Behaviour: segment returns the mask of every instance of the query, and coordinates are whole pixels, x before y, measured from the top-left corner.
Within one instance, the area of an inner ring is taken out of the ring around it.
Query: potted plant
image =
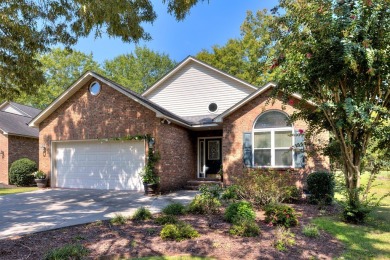
[[[156,193],[156,192],[158,188],[159,178],[155,172],[154,173],[154,168],[149,165],[146,165],[144,168],[142,175],[141,174],[144,187],[145,195],[147,195],[150,193]]]
[[[43,171],[39,170],[33,173],[35,180],[36,183],[38,188],[45,188],[47,184],[47,180],[46,175]]]
[[[155,164],[158,160],[159,159],[158,154],[154,152],[152,148],[150,148],[149,147],[147,164],[145,166],[141,175],[144,187],[145,195],[149,195],[147,194],[152,193],[156,194],[158,189],[160,179],[159,178],[155,171]]]

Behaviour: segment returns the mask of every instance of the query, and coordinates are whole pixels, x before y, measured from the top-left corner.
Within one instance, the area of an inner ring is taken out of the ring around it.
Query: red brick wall
[[[187,131],[183,128],[174,124],[164,125],[160,124],[161,119],[156,117],[155,113],[112,88],[101,83],[102,87],[101,93],[97,96],[92,96],[88,90],[89,82],[79,90],[40,124],[40,146],[43,145],[48,148],[46,155],[40,151],[40,169],[49,174],[51,170],[50,166],[51,160],[50,147],[53,140],[79,140],[103,138],[118,137],[127,135],[150,134],[156,138],[156,149],[162,158],[157,166],[161,180],[162,190],[169,190],[178,188],[182,186],[189,175],[194,171],[193,166],[190,162],[193,156],[191,151],[192,141]]]
[[[0,151],[4,151],[4,157],[0,154],[0,183],[8,184],[8,172],[9,168],[13,162],[19,159],[24,158],[28,158],[34,161],[38,164],[38,138],[33,138],[14,136],[5,136],[2,134],[0,134]]]
[[[267,102],[269,93],[265,93],[252,100],[238,110],[225,118],[223,122],[223,145],[222,149],[223,157],[223,162],[224,180],[225,184],[231,184],[234,180],[234,178],[238,177],[244,172],[243,157],[243,132],[251,132],[255,121],[261,113],[271,109],[283,111],[288,114],[292,114],[295,110],[293,106],[284,104],[280,101],[276,100],[273,102]],[[320,155],[316,155],[312,158],[308,158],[305,169],[299,170],[297,174],[297,185],[301,188],[304,183],[305,178],[307,174],[315,170],[325,169],[329,169],[329,163],[328,159]],[[294,123],[294,128],[305,130],[307,129],[307,125],[304,121],[300,120]],[[313,142],[319,142],[322,140],[327,140],[327,134],[323,134],[322,136],[317,136]],[[295,103],[298,101],[293,99]]]
[[[7,184],[8,184],[8,137],[0,133],[0,151],[2,151],[4,152],[4,156],[3,157],[0,153],[0,183]]]

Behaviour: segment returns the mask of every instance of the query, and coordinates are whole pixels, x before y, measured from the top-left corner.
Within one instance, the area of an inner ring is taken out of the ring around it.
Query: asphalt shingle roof
[[[38,138],[39,134],[39,129],[29,127],[28,124],[32,118],[38,115],[41,111],[41,110],[28,106],[13,102],[6,102],[1,105],[8,104],[16,110],[18,110],[22,115],[12,113],[0,110],[0,129],[4,132],[9,135],[15,135],[31,137]]]

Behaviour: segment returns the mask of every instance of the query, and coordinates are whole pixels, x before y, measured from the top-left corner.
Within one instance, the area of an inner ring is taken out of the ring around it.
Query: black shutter
[[[305,138],[303,134],[302,134],[297,130],[295,130],[294,133],[295,142],[294,145],[295,149],[294,156],[295,164],[295,168],[304,168],[306,164],[305,152],[304,141]]]
[[[252,167],[252,133],[250,132],[244,132],[243,135],[243,162],[245,166],[249,168]]]

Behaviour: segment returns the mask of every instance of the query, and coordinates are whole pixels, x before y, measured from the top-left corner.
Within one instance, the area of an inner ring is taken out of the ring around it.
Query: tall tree
[[[111,37],[119,37],[125,42],[136,42],[142,39],[147,40],[151,38],[141,24],[146,23],[152,23],[157,17],[150,0],[118,0],[114,2],[101,0],[94,1],[78,0],[46,0],[42,1],[30,0],[11,0],[9,1],[0,1],[0,99],[10,99],[22,92],[32,94],[38,86],[42,85],[45,79],[41,68],[42,64],[36,59],[37,55],[47,52],[50,46],[61,44],[69,47],[75,44],[79,37],[84,37],[93,33],[97,37],[104,33]],[[167,6],[168,12],[174,15],[177,20],[184,19],[190,8],[202,0],[183,1],[179,0],[162,0]]]
[[[377,137],[377,148],[384,149],[389,149],[388,139],[390,135],[390,130],[388,126],[390,103],[390,17],[389,1],[355,0],[309,0],[305,1],[289,0],[281,0],[279,9],[275,9],[275,23],[271,28],[276,35],[275,39],[278,43],[273,68],[279,72],[278,89],[286,93],[296,92],[301,94],[304,100],[309,100],[317,104],[317,109],[313,111],[301,106],[302,110],[294,115],[294,119],[301,118],[308,120],[311,126],[310,132],[325,130],[330,131],[338,143],[340,150],[340,156],[346,183],[348,205],[355,209],[360,207],[361,203],[360,190],[360,176],[362,172],[369,145],[373,143],[373,138]]]
[[[25,104],[31,105],[35,107],[43,109],[62,93],[67,88],[83,73],[88,70],[91,70],[97,72],[101,72],[99,64],[93,60],[92,54],[87,55],[87,54],[77,51],[71,51],[64,49],[56,48],[44,55],[39,56],[37,59],[42,65],[42,69],[45,79],[45,83],[39,86],[33,94],[22,93],[15,101]]]
[[[275,79],[276,70],[269,70],[272,65],[272,60],[274,56],[274,47],[275,43],[272,39],[269,29],[273,21],[273,16],[269,14],[265,9],[254,14],[250,11],[247,12],[246,18],[241,27],[241,37],[237,39],[230,39],[225,46],[212,46],[212,52],[204,50],[197,54],[197,58],[206,62],[218,68],[250,83],[258,86]]]
[[[136,92],[141,93],[154,83],[165,74],[171,70],[176,64],[176,62],[170,59],[168,55],[159,53],[151,50],[146,47],[139,47],[137,46],[133,53],[118,56],[112,60],[104,61],[104,72],[109,78],[130,89]]]

